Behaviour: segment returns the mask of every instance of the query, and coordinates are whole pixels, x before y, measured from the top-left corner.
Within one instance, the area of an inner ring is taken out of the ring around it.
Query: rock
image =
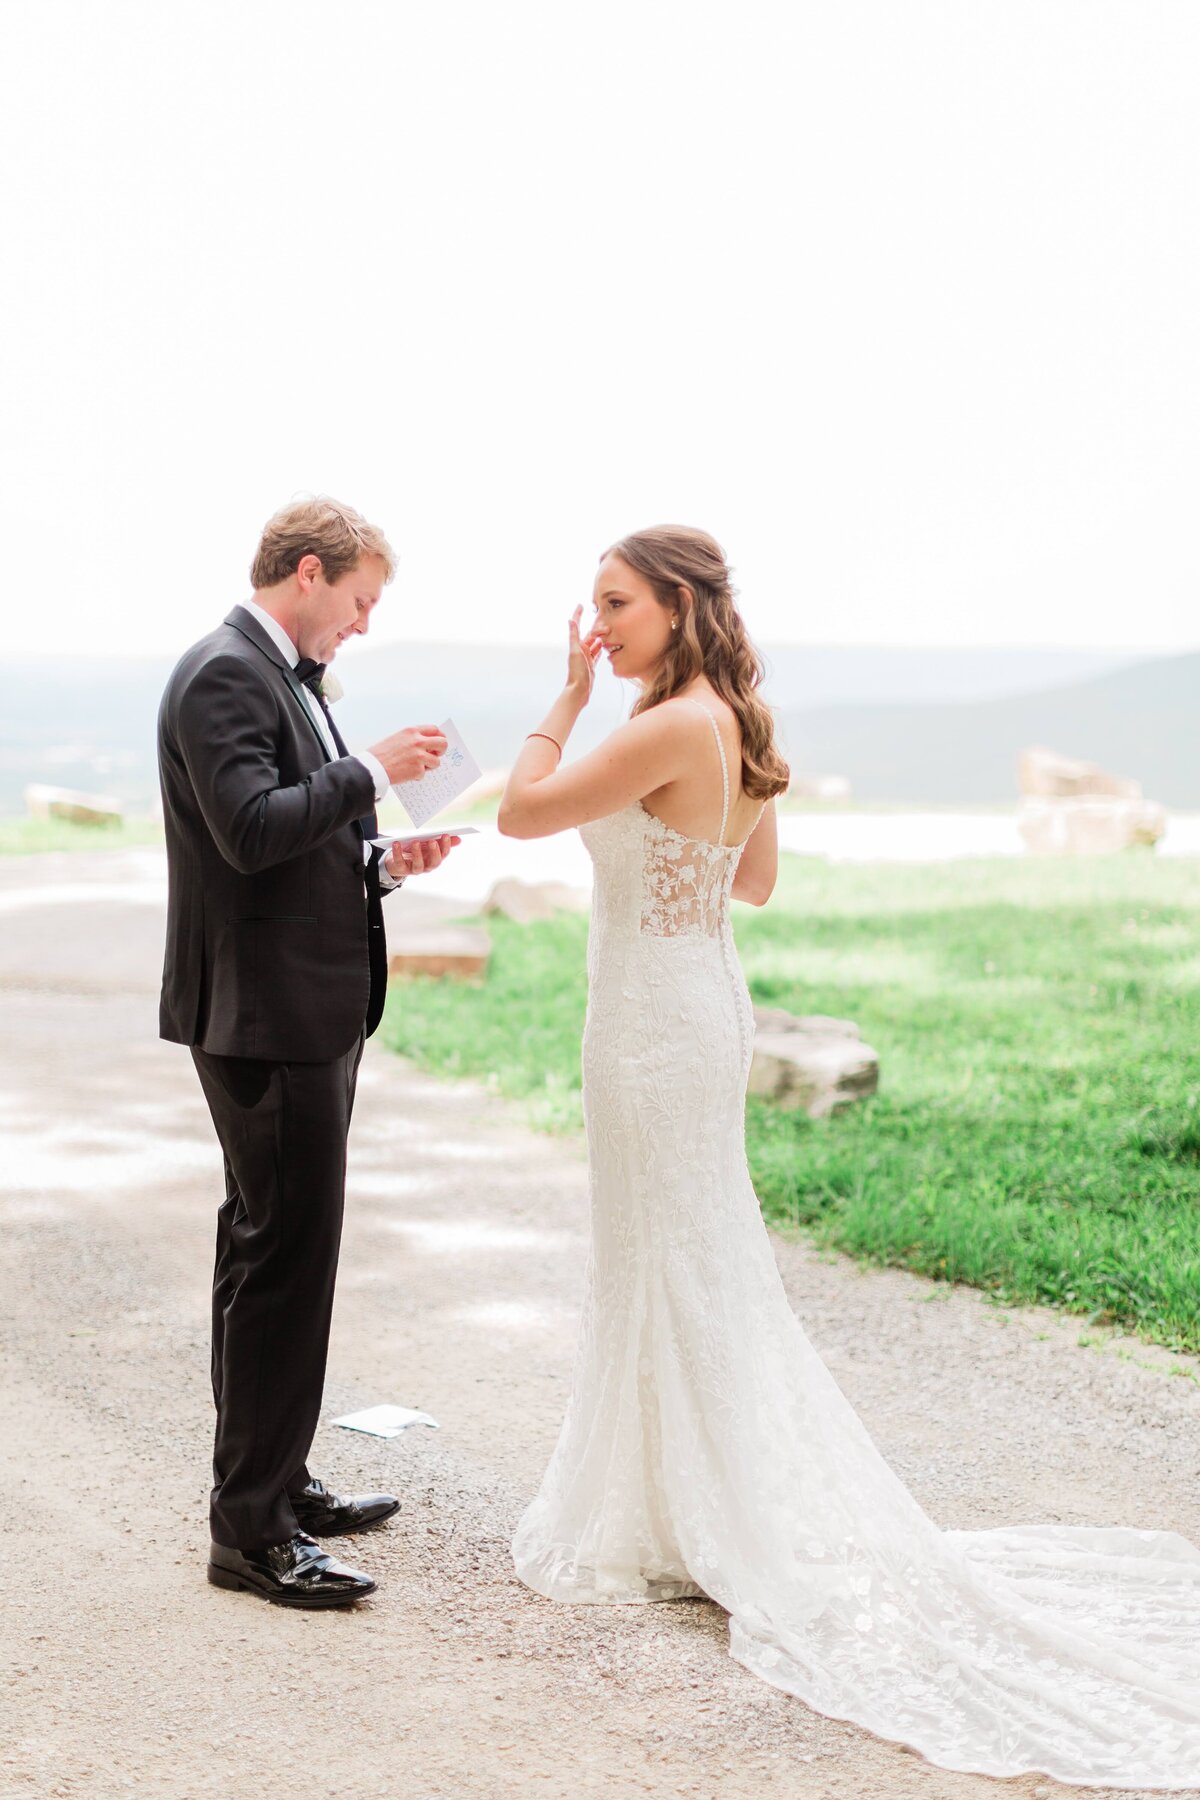
[[[879,1058],[862,1040],[859,1028],[851,1022],[821,1015],[798,1016],[779,1009],[755,1009],[756,1035],[748,1092],[771,1099],[787,1109],[803,1109],[811,1118],[822,1118],[841,1110],[877,1091],[879,1079]]]
[[[95,794],[40,784],[30,784],[25,789],[24,794],[28,817],[35,819],[55,818],[74,823],[99,826],[118,825],[123,821],[123,809],[120,801],[109,795]]]
[[[484,927],[450,925],[412,931],[409,935],[401,933],[389,956],[389,975],[396,977],[422,976],[445,977],[463,980],[482,980],[487,971],[491,948],[490,936]]]
[[[1096,764],[1066,757],[1045,747],[1034,747],[1021,752],[1018,761],[1019,790],[1024,797],[1073,798],[1086,795],[1098,795],[1134,799],[1142,798],[1142,788],[1138,781],[1111,776]]]
[[[811,1036],[841,1036],[861,1040],[861,1030],[854,1022],[825,1015],[795,1015],[783,1009],[754,1008],[754,1016],[757,1031],[765,1033],[805,1034]]]
[[[1166,818],[1162,805],[1141,798],[1087,793],[1073,798],[1024,798],[1020,804],[1016,821],[1027,850],[1034,855],[1106,855],[1137,847],[1153,847],[1166,831]]]
[[[504,877],[494,884],[483,907],[484,914],[502,916],[521,924],[551,919],[560,910],[576,911],[586,909],[588,897],[584,891],[558,882],[528,883],[514,877]]]
[[[1145,799],[1139,781],[1112,776],[1095,764],[1066,757],[1040,746],[1021,752],[1018,773],[1022,798],[1018,811],[1018,828],[1029,852],[1041,855],[1104,855],[1139,846],[1153,847],[1166,831],[1163,806]]]

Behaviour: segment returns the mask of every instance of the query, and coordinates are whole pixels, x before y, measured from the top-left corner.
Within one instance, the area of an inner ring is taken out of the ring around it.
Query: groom
[[[185,654],[167,683],[157,733],[170,885],[159,1035],[189,1046],[224,1155],[226,1196],[219,1212],[213,1299],[212,1382],[217,1412],[208,1579],[291,1607],[343,1606],[374,1590],[373,1580],[329,1556],[315,1540],[375,1525],[400,1507],[391,1495],[340,1498],[311,1476],[306,1460],[319,1416],[342,1220],[347,1137],[362,1046],[381,1018],[387,978],[381,895],[409,875],[437,867],[456,839],[374,849],[375,807],[392,782],[416,779],[438,764],[446,739],[432,726],[402,729],[357,755],[347,751],[320,688],[325,669],[346,637],[363,634],[394,568],[394,555],[382,533],[350,508],[322,497],[287,506],[267,523],[252,566],[253,596]]]

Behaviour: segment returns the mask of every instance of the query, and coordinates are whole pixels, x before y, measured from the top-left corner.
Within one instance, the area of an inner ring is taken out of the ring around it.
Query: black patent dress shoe
[[[392,1495],[376,1494],[344,1498],[331,1493],[320,1480],[312,1480],[301,1493],[288,1495],[299,1526],[302,1532],[322,1537],[351,1533],[376,1525],[393,1516],[400,1508],[400,1501]]]
[[[286,1542],[247,1552],[211,1543],[207,1579],[221,1588],[250,1591],[273,1603],[296,1608],[325,1608],[349,1605],[376,1590],[375,1580],[335,1560],[302,1531]]]

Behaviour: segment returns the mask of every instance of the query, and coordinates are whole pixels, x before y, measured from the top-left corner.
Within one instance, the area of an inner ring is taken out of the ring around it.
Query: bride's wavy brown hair
[[[696,528],[662,524],[628,535],[603,554],[617,556],[649,581],[662,607],[678,611],[680,622],[659,665],[633,708],[635,716],[681,692],[702,673],[735,713],[741,728],[743,789],[750,797],[765,800],[788,789],[789,769],[775,745],[774,719],[758,691],[764,670],[734,603],[734,591],[723,550],[711,536]]]

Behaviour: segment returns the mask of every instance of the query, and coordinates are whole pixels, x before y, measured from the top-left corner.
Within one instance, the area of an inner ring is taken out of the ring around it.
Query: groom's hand
[[[371,746],[370,750],[383,766],[391,783],[416,781],[437,766],[447,747],[447,740],[439,728],[430,724],[402,730]]]
[[[385,867],[394,880],[400,880],[408,876],[437,869],[453,847],[461,843],[459,836],[446,834],[436,838],[415,840],[407,843],[395,842],[385,858]]]

